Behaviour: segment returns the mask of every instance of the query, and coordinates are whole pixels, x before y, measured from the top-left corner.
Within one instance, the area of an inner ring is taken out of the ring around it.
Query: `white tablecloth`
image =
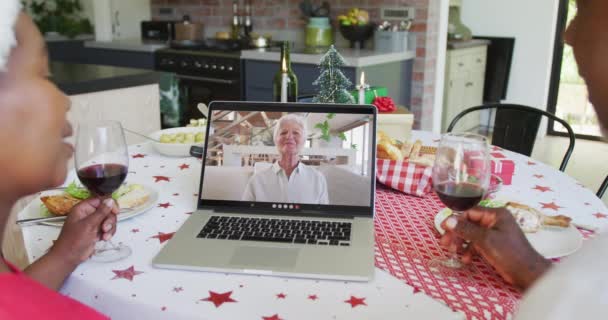
[[[125,243],[132,248],[133,254],[127,259],[112,263],[97,263],[89,261],[79,266],[64,285],[61,292],[90,306],[114,319],[351,319],[462,319],[465,315],[450,310],[447,306],[421,293],[378,268],[374,280],[368,283],[313,280],[157,269],[151,266],[151,261],[164,244],[196,208],[196,203],[201,164],[199,160],[192,158],[170,158],[159,155],[147,144],[130,147],[131,159],[127,182],[145,184],[159,191],[159,204],[145,213],[120,222],[113,241]],[[58,234],[59,228],[45,226],[24,227],[25,242],[30,260],[34,260],[46,252]],[[76,178],[73,172],[67,179],[67,184]]]
[[[160,193],[158,206],[143,214],[119,223],[115,241],[128,244],[134,251],[133,255],[125,260],[113,263],[86,262],[79,267],[66,282],[62,292],[116,319],[385,319],[439,319],[462,318],[463,314],[453,312],[442,303],[432,299],[377,268],[375,279],[368,283],[305,280],[283,278],[166,270],[153,268],[150,262],[163,245],[196,208],[196,203],[201,164],[199,160],[192,158],[167,158],[156,153],[149,144],[132,146],[128,182],[146,184]],[[553,168],[520,155],[501,150],[517,163],[512,185],[503,187],[499,193],[500,198],[512,198],[538,208],[549,214],[567,214],[577,223],[600,229],[608,228],[608,211],[600,199],[573,179]],[[47,251],[60,229],[46,226],[33,226],[24,228],[25,243],[30,260],[34,260]],[[414,136],[423,140],[425,145],[437,144],[437,136],[422,132],[414,132]],[[67,184],[76,178],[73,172],[67,179]]]

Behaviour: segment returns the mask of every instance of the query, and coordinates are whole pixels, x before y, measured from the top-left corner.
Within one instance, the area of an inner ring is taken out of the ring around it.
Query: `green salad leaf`
[[[79,199],[83,200],[91,197],[91,193],[85,188],[79,185],[74,181],[68,185],[66,189],[66,192],[73,197]],[[119,189],[112,194],[112,198],[116,200],[128,193],[134,190],[143,188],[143,186],[136,184],[132,184],[128,185],[122,184]]]
[[[496,200],[492,199],[485,199],[479,202],[479,206],[490,208],[499,208],[507,206],[505,201]]]
[[[71,182],[67,187],[66,192],[73,197],[79,199],[86,199],[90,197],[91,195],[89,191],[85,188],[82,187],[78,185],[74,182]]]

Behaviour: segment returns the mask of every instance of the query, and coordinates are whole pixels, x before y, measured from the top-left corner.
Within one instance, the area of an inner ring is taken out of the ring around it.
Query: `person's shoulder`
[[[325,177],[321,171],[316,168],[312,166],[308,166],[303,164],[301,164],[301,170],[302,170],[307,174],[319,179],[325,180]]]
[[[271,177],[276,175],[276,174],[272,165],[264,168],[254,169],[254,172],[251,177],[250,180],[254,180],[254,181],[263,179]]]
[[[2,284],[0,291],[0,310],[6,314],[10,315],[15,319],[109,319],[92,309],[72,299],[47,288],[23,274],[7,273],[0,275],[0,281]],[[6,292],[10,292],[10,294],[2,294]]]

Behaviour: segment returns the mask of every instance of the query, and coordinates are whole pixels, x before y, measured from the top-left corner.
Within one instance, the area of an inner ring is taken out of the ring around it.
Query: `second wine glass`
[[[469,133],[449,133],[442,136],[437,152],[432,174],[433,187],[439,198],[444,205],[453,211],[454,216],[474,207],[483,199],[489,188],[491,173],[491,169],[488,143],[485,137]],[[462,266],[455,252],[451,259],[445,260],[434,260],[432,264],[454,269]]]
[[[125,180],[128,172],[129,158],[124,132],[120,123],[116,121],[101,121],[80,124],[77,131],[75,149],[75,165],[78,177],[82,184],[91,192],[92,196],[98,197],[103,200],[112,197],[112,193],[118,189]],[[108,262],[120,260],[127,257],[131,254],[131,249],[125,245],[114,245],[111,241],[105,242],[97,248],[91,259],[100,262]]]

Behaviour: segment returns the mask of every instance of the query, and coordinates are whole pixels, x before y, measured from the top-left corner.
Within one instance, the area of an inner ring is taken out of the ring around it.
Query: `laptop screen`
[[[351,106],[312,104],[291,104],[236,102],[213,102],[210,106],[206,142],[206,151],[201,178],[199,208],[213,208],[262,210],[284,213],[330,213],[354,215],[371,215],[373,211],[375,180],[375,108],[371,106]]]

